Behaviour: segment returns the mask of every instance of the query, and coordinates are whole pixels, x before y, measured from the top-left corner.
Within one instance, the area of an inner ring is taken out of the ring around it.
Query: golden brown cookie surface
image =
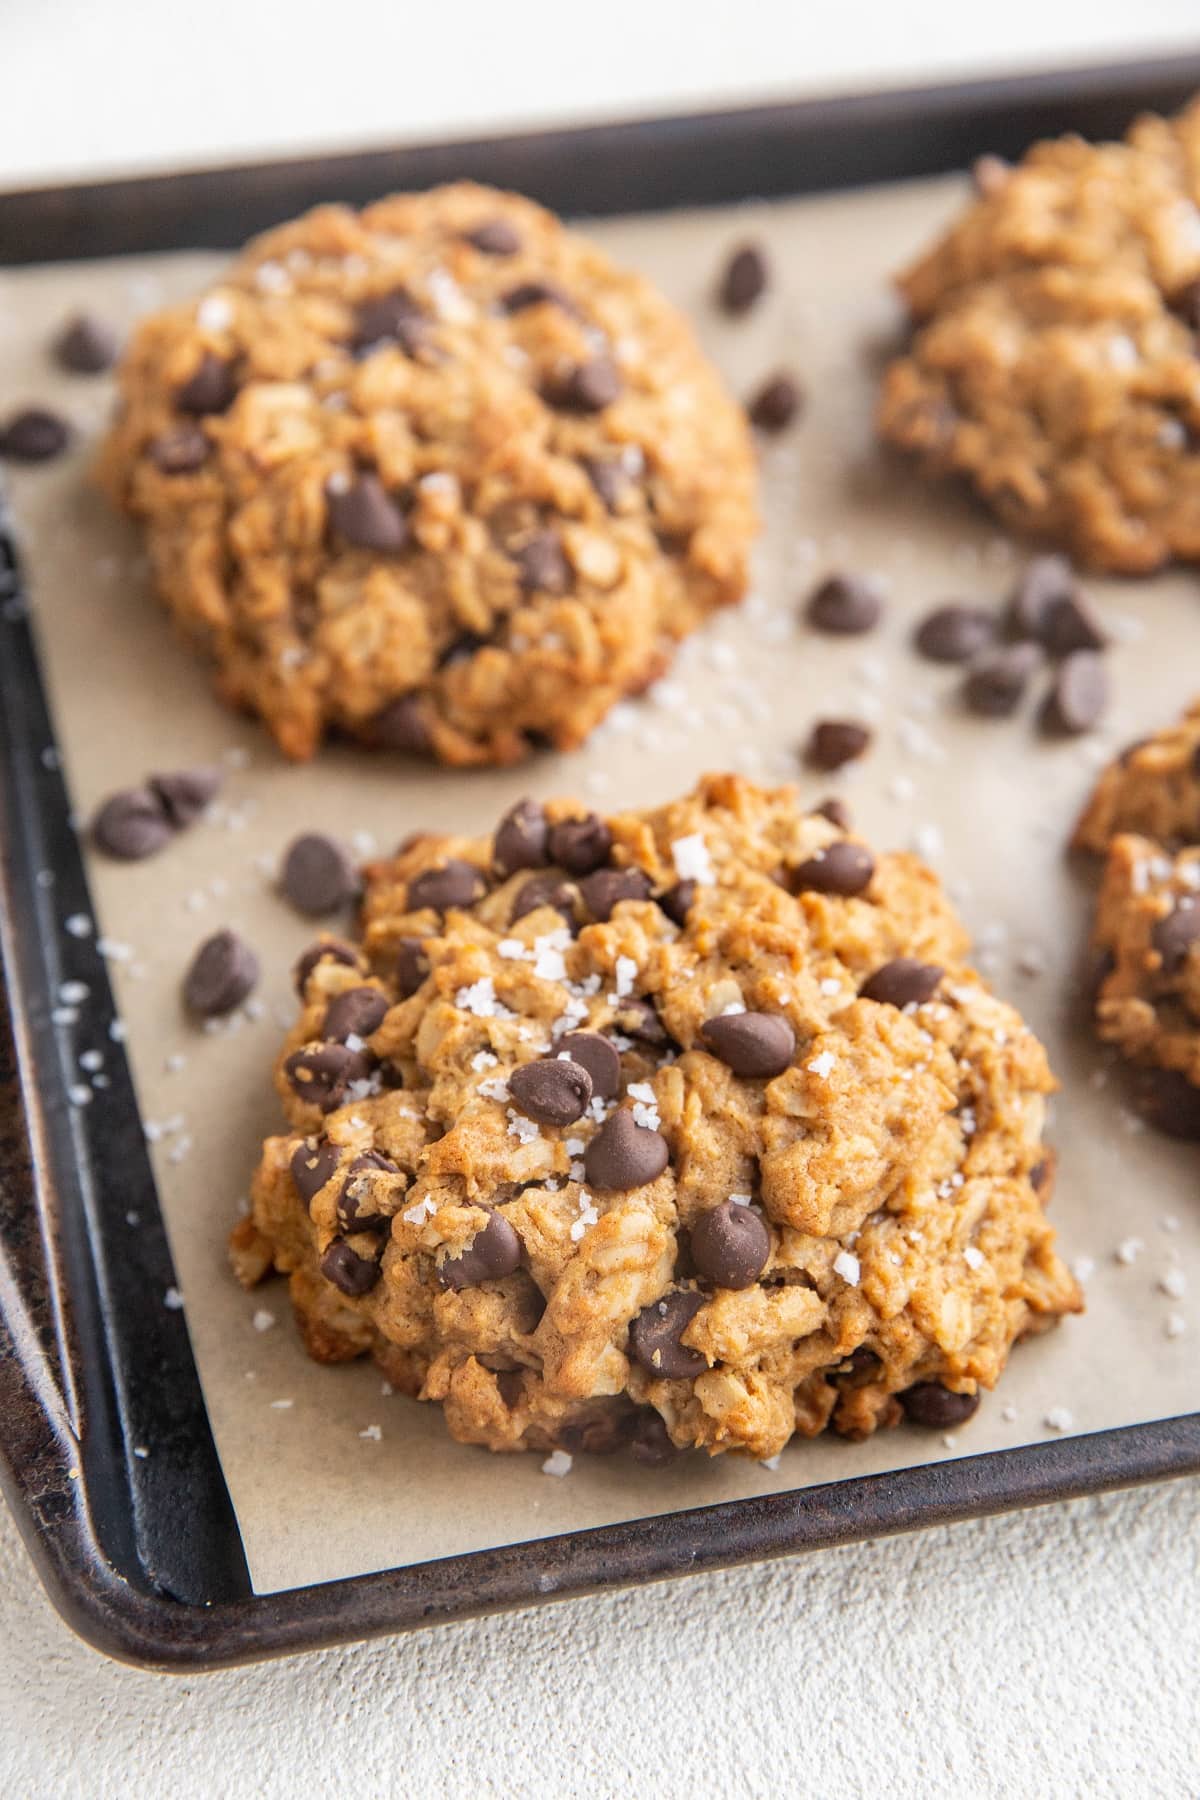
[[[309,757],[330,729],[388,748],[426,750],[457,765],[514,761],[538,741],[577,745],[622,695],[648,683],[711,609],[741,598],[755,519],[753,460],[745,420],[698,349],[687,323],[652,289],[528,200],[466,184],[382,201],[360,213],[329,206],[255,240],[208,295],[145,321],[121,368],[121,410],[101,461],[104,486],[143,525],[158,590],[180,626],[215,662],[222,695],[262,716],[288,755]]]
[[[235,1233],[235,1264],[248,1282],[272,1265],[287,1274],[307,1346],[322,1360],[372,1353],[402,1391],[442,1403],[453,1436],[498,1450],[608,1447],[631,1439],[644,1454],[691,1446],[770,1457],[796,1432],[864,1435],[909,1413],[942,1427],[966,1417],[1000,1374],[1013,1341],[1081,1304],[1042,1210],[1051,1167],[1040,1133],[1052,1080],[1041,1045],[964,961],[965,937],[931,873],[909,855],[876,856],[821,815],[798,812],[794,796],[723,775],[670,806],[602,819],[569,802],[516,808],[488,839],[421,838],[368,872],[363,944],[318,950],[301,969],[302,1012],[276,1070],[288,1131],[267,1141],[253,1187],[253,1217]]]
[[[1103,771],[1074,831],[1074,847],[1103,854],[1117,833],[1132,833],[1164,842],[1200,843],[1200,702],[1196,702],[1173,724],[1131,746]]]

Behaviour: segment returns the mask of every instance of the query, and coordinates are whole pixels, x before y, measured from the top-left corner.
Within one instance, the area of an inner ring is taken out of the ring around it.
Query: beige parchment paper
[[[1000,596],[1024,557],[986,517],[946,489],[928,490],[873,446],[870,419],[877,367],[900,320],[886,281],[960,201],[961,183],[937,181],[795,202],[601,223],[594,235],[685,307],[737,393],[785,364],[801,373],[809,395],[804,421],[762,453],[766,522],[751,601],[691,642],[662,688],[621,710],[584,751],[501,773],[452,774],[332,749],[310,767],[287,766],[259,727],[225,713],[151,599],[135,539],[87,486],[87,460],[112,398],[109,382],[60,375],[45,350],[63,315],[84,304],[123,324],[164,301],[203,289],[223,259],[190,255],[8,273],[0,287],[0,400],[56,404],[77,424],[79,445],[62,463],[10,475],[68,779],[82,818],[104,794],[152,770],[222,759],[229,775],[214,816],[142,866],[89,861],[100,931],[128,951],[111,965],[202,1384],[257,1590],[268,1591],[633,1518],[1187,1412],[1200,1407],[1196,1293],[1200,1291],[1200,1152],[1138,1131],[1097,1048],[1072,1020],[1070,985],[1089,910],[1089,886],[1064,862],[1063,840],[1100,761],[1122,742],[1172,715],[1195,690],[1200,599],[1195,573],[1090,585],[1119,640],[1112,662],[1118,700],[1100,736],[1049,745],[1028,716],[996,725],[961,716],[952,673],[918,662],[907,645],[914,620],[938,600]],[[271,875],[281,849],[301,827],[337,830],[367,852],[422,826],[482,831],[520,794],[581,794],[601,809],[666,799],[704,770],[728,766],[820,796],[795,754],[815,716],[862,717],[879,735],[864,765],[818,789],[840,788],[877,845],[919,848],[942,872],[976,934],[981,962],[1047,1041],[1061,1082],[1050,1132],[1062,1155],[1054,1213],[1066,1253],[1086,1282],[1088,1314],[1016,1352],[1004,1382],[967,1427],[947,1438],[902,1429],[861,1445],[796,1441],[773,1470],[740,1460],[691,1458],[658,1473],[621,1458],[577,1459],[564,1479],[543,1474],[539,1457],[497,1457],[450,1441],[438,1411],[386,1393],[372,1364],[320,1369],[303,1356],[280,1285],[246,1296],[228,1275],[224,1247],[264,1134],[279,1128],[269,1069],[294,1004],[288,969],[313,931],[274,894]],[[224,923],[242,930],[263,956],[262,1012],[210,1036],[186,1023],[177,1000],[181,972],[196,943]],[[835,566],[878,572],[891,589],[886,625],[869,639],[821,640],[797,621],[797,600]],[[775,272],[769,295],[746,321],[728,322],[710,301],[716,267],[743,233],[766,240]]]

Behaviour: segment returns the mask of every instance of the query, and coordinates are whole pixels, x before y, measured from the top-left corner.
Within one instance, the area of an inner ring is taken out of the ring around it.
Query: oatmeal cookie
[[[916,327],[912,347],[887,370],[878,411],[882,436],[918,456],[931,473],[964,475],[1007,525],[1059,545],[1092,567],[1141,574],[1174,559],[1200,560],[1200,101],[1172,121],[1143,116],[1120,143],[1091,144],[1073,136],[1036,145],[1011,171],[997,173],[942,239],[898,280]]]
[[[904,1414],[940,1426],[966,1418],[1000,1374],[1013,1343],[1082,1305],[1044,1214],[1053,1168],[1040,1134],[1052,1079],[1041,1044],[964,961],[966,939],[933,874],[909,854],[877,856],[821,814],[800,812],[793,793],[716,775],[674,805],[602,819],[569,802],[515,806],[488,838],[419,837],[368,871],[362,942],[318,941],[297,968],[302,1010],[276,1067],[287,1130],[266,1142],[253,1185],[253,1212],[233,1233],[234,1266],[249,1285],[273,1268],[286,1274],[307,1348],[323,1361],[371,1354],[404,1393],[441,1403],[452,1435],[497,1450],[632,1447],[647,1459],[688,1447],[772,1457],[795,1432],[864,1436]]]
[[[383,748],[423,751],[458,765],[513,762],[538,743],[576,746],[622,695],[642,688],[667,666],[674,646],[715,608],[741,598],[756,521],[754,463],[746,424],[679,314],[651,288],[527,199],[465,184],[383,200],[361,212],[325,206],[254,241],[208,294],[144,321],[122,362],[120,412],[100,460],[100,478],[114,501],[143,524],[157,589],[179,625],[216,663],[218,689],[231,704],[260,713],[286,754],[307,759],[331,730]]]
[[[1116,834],[1126,832],[1168,843],[1200,843],[1200,700],[1189,707],[1179,722],[1131,745],[1104,770],[1076,826],[1072,842],[1074,847],[1103,854]]]

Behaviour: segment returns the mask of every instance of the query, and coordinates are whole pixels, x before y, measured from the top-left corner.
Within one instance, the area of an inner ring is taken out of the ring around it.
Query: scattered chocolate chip
[[[33,463],[49,460],[64,452],[70,440],[70,429],[61,417],[44,409],[29,408],[12,415],[0,428],[0,460]]]
[[[335,1238],[328,1246],[320,1261],[321,1274],[344,1294],[350,1297],[362,1297],[376,1287],[381,1275],[381,1262],[376,1258],[364,1258],[343,1239]]]
[[[304,951],[294,966],[293,977],[297,993],[303,998],[308,978],[320,962],[327,961],[340,965],[356,968],[360,966],[359,953],[353,945],[332,937],[326,937],[315,942]]]
[[[362,354],[380,344],[398,342],[408,350],[414,331],[423,335],[428,325],[420,305],[408,291],[402,288],[361,302],[356,309],[353,347]]]
[[[1192,946],[1200,935],[1200,905],[1194,897],[1182,896],[1175,901],[1172,911],[1155,923],[1151,935],[1151,941],[1161,960],[1163,975],[1170,976],[1177,974],[1186,961]]]
[[[223,779],[222,770],[213,766],[199,766],[189,769],[150,775],[148,786],[157,795],[169,819],[176,829],[185,829],[196,821],[219,792]]]
[[[347,1232],[367,1230],[388,1230],[391,1220],[388,1215],[364,1210],[370,1185],[362,1179],[378,1172],[393,1174],[399,1173],[396,1164],[380,1152],[370,1150],[355,1157],[351,1163],[341,1187],[337,1203],[338,1222]]]
[[[791,873],[793,892],[812,891],[849,897],[863,893],[874,875],[874,858],[864,846],[838,839],[800,864]]]
[[[804,750],[804,757],[810,766],[826,772],[835,770],[863,755],[870,745],[873,734],[869,728],[851,720],[822,720],[814,724]]]
[[[328,1006],[322,1027],[322,1036],[327,1040],[344,1042],[351,1037],[365,1039],[378,1029],[388,1010],[387,998],[380,989],[365,985],[344,991],[336,996]]]
[[[496,218],[484,222],[463,234],[466,240],[475,248],[485,255],[497,257],[505,257],[518,253],[522,244],[521,236],[511,222],[503,218]]]
[[[997,718],[1010,716],[1020,704],[1029,682],[1042,660],[1040,649],[1034,642],[1023,641],[1006,647],[987,652],[971,665],[964,682],[963,696],[968,709],[981,716]]]
[[[93,819],[92,836],[97,847],[109,855],[122,860],[139,860],[160,851],[173,837],[175,828],[158,794],[147,786],[116,792],[103,803]]]
[[[566,593],[571,583],[571,571],[563,551],[561,539],[556,530],[545,530],[536,534],[513,552],[513,560],[517,566],[521,586],[527,592],[542,592],[557,596]]]
[[[249,945],[232,930],[223,929],[206,940],[196,952],[184,978],[183,997],[187,1009],[201,1017],[215,1017],[229,1013],[245,999],[257,983],[260,971],[258,958]]]
[[[746,1204],[727,1201],[701,1215],[692,1228],[690,1235],[690,1252],[698,1274],[703,1278],[728,1289],[744,1289],[755,1282],[765,1266],[770,1253],[770,1234],[761,1216]]]
[[[1042,722],[1044,729],[1056,735],[1078,735],[1093,728],[1103,716],[1109,703],[1109,679],[1103,656],[1094,650],[1078,650],[1067,656],[1058,670],[1043,707]]]
[[[766,289],[768,281],[768,266],[764,250],[757,244],[747,243],[734,250],[727,261],[719,284],[718,295],[721,306],[728,313],[739,315],[749,310]]]
[[[839,573],[829,577],[817,587],[807,603],[806,617],[813,627],[824,632],[840,635],[853,635],[867,633],[879,623],[883,610],[882,596],[876,585],[864,577]]]
[[[548,843],[551,860],[573,875],[584,875],[600,867],[606,862],[612,847],[612,835],[607,825],[598,815],[591,813],[581,818],[563,820],[551,827]]]
[[[522,885],[515,898],[510,917],[510,924],[544,906],[553,907],[574,930],[575,924],[575,889],[552,872],[534,875]]]
[[[489,1216],[487,1222],[460,1256],[444,1260],[438,1268],[438,1277],[443,1286],[456,1291],[513,1273],[520,1266],[521,1242],[514,1226],[498,1211],[486,1207]]]
[[[417,755],[427,753],[432,742],[421,701],[415,693],[408,693],[390,702],[375,715],[370,724],[370,737],[379,748]]]
[[[579,883],[579,890],[585,905],[595,921],[607,922],[617,904],[625,900],[640,901],[649,899],[652,883],[642,870],[635,868],[614,869],[602,868],[582,877]]]
[[[279,885],[286,898],[303,914],[314,917],[333,912],[347,905],[358,892],[358,878],[354,864],[345,846],[323,833],[305,833],[294,839],[285,852],[280,871]]]
[[[813,809],[814,813],[825,818],[840,829],[848,832],[853,829],[852,818],[850,810],[843,800],[835,796],[828,798]]]
[[[621,1072],[620,1055],[612,1041],[599,1033],[585,1032],[571,1032],[559,1038],[557,1048],[586,1070],[591,1079],[593,1096],[603,1099],[613,1098],[620,1092]]]
[[[630,1449],[633,1460],[646,1467],[660,1467],[675,1460],[680,1453],[672,1441],[662,1416],[652,1410],[647,1410],[639,1416],[630,1441]]]
[[[1043,640],[1050,611],[1056,603],[1074,599],[1077,591],[1073,570],[1066,558],[1056,555],[1037,557],[1027,566],[1010,597],[1007,612],[1007,621],[1011,631],[1016,638]]]
[[[918,653],[928,660],[940,664],[968,663],[995,643],[997,628],[993,614],[983,607],[951,603],[936,608],[922,620],[915,634],[914,643]]]
[[[119,342],[115,329],[94,315],[83,313],[72,317],[61,331],[53,346],[55,358],[61,367],[71,373],[96,374],[110,369],[118,356]]]
[[[368,1078],[373,1064],[367,1052],[353,1051],[341,1044],[325,1044],[315,1048],[294,1052],[284,1062],[284,1071],[293,1090],[303,1101],[317,1106],[325,1113],[335,1110],[345,1099],[350,1083]]]
[[[802,393],[798,382],[787,373],[778,373],[765,381],[756,391],[747,404],[747,415],[752,425],[761,431],[772,433],[784,430],[792,421],[798,412],[802,402]]]
[[[630,1110],[620,1109],[609,1118],[588,1143],[583,1157],[588,1182],[602,1189],[626,1191],[645,1185],[655,1180],[667,1166],[670,1157],[667,1141],[659,1131],[637,1125]]]
[[[543,867],[547,860],[548,822],[541,804],[525,797],[506,812],[496,829],[493,840],[493,862],[498,873],[506,878],[519,870]]]
[[[860,990],[861,997],[879,1003],[901,1008],[911,1005],[921,1005],[931,1000],[945,972],[941,967],[908,957],[900,957],[887,962],[874,972]]]
[[[414,936],[404,936],[399,940],[396,956],[396,977],[401,998],[406,1000],[420,988],[429,973],[429,962],[424,940]]]
[[[679,882],[657,897],[657,903],[670,919],[681,928],[685,926],[688,913],[695,900],[698,889],[698,883],[691,878]]]
[[[311,1202],[332,1177],[339,1164],[341,1152],[339,1146],[321,1138],[315,1146],[309,1141],[302,1142],[292,1154],[289,1165],[293,1181],[305,1206],[311,1206]]]
[[[451,858],[441,867],[423,871],[409,883],[406,904],[410,912],[430,908],[443,913],[452,908],[467,908],[481,896],[484,884],[483,875],[476,866],[461,859]]]
[[[621,377],[615,363],[608,355],[596,355],[589,360],[576,365],[563,379],[552,386],[547,395],[551,404],[564,411],[586,414],[600,412],[617,399],[622,387]]]
[[[628,1037],[654,1048],[663,1047],[670,1043],[670,1037],[653,1003],[644,997],[632,996],[621,1001],[616,1017],[617,1026]]]
[[[612,512],[618,509],[629,492],[632,484],[625,466],[617,459],[587,458],[583,460],[584,468],[596,492],[608,510]]]
[[[161,473],[172,476],[193,473],[206,462],[210,449],[209,439],[199,426],[183,425],[155,438],[149,446],[149,453],[153,462]]]
[[[900,1394],[899,1398],[908,1422],[922,1427],[944,1431],[962,1424],[977,1411],[980,1401],[979,1393],[965,1394],[954,1392],[936,1382],[920,1382]]]
[[[629,1346],[638,1364],[650,1375],[670,1380],[694,1378],[708,1366],[702,1353],[682,1346],[680,1338],[704,1303],[704,1296],[695,1290],[674,1289],[642,1310],[632,1321],[629,1330]]]
[[[1050,654],[1055,657],[1064,657],[1078,650],[1103,650],[1108,642],[1108,637],[1093,608],[1080,592],[1052,600],[1044,615],[1042,638]]]
[[[1140,1071],[1133,1090],[1136,1108],[1151,1126],[1171,1137],[1189,1141],[1200,1141],[1200,1090],[1181,1073],[1173,1070]]]
[[[593,1086],[590,1072],[582,1065],[551,1056],[526,1063],[514,1070],[508,1081],[509,1095],[521,1112],[539,1123],[556,1126],[567,1126],[583,1116],[592,1098]]]
[[[795,1034],[789,1022],[780,1015],[753,1011],[720,1015],[707,1021],[702,1027],[699,1034],[706,1048],[741,1078],[774,1078],[789,1067],[795,1051]]]
[[[1004,159],[991,153],[985,153],[975,159],[971,166],[971,175],[974,186],[981,197],[990,198],[997,194],[1007,184],[1012,172],[1012,166]]]
[[[196,416],[203,416],[224,413],[232,403],[236,392],[236,387],[231,366],[211,352],[206,351],[193,375],[176,390],[175,401],[181,411]]]
[[[326,502],[330,521],[335,532],[350,545],[383,553],[398,552],[407,543],[409,534],[407,520],[401,508],[390,496],[377,475],[366,472],[359,475],[344,489],[326,489]]]
[[[565,291],[549,281],[532,280],[515,285],[502,297],[501,304],[506,313],[513,315],[537,305],[546,304],[554,305],[569,313],[574,313],[578,310]]]

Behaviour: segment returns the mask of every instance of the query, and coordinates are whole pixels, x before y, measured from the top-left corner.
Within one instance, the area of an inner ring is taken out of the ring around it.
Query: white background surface
[[[0,1778],[12,1796],[420,1795],[563,1794],[898,1796],[1194,1796],[1200,1784],[1196,1742],[1200,1483],[1189,1482],[603,1598],[193,1681],[149,1676],[107,1665],[71,1637],[45,1602],[7,1516],[0,1512]],[[175,166],[327,144],[349,145],[527,122],[692,106],[1170,49],[1199,35],[1194,0],[1072,0],[991,8],[924,0],[903,6],[659,0],[420,6],[354,0],[210,0],[201,8],[147,5],[141,0],[8,0],[0,5],[0,187],[118,168]]]

